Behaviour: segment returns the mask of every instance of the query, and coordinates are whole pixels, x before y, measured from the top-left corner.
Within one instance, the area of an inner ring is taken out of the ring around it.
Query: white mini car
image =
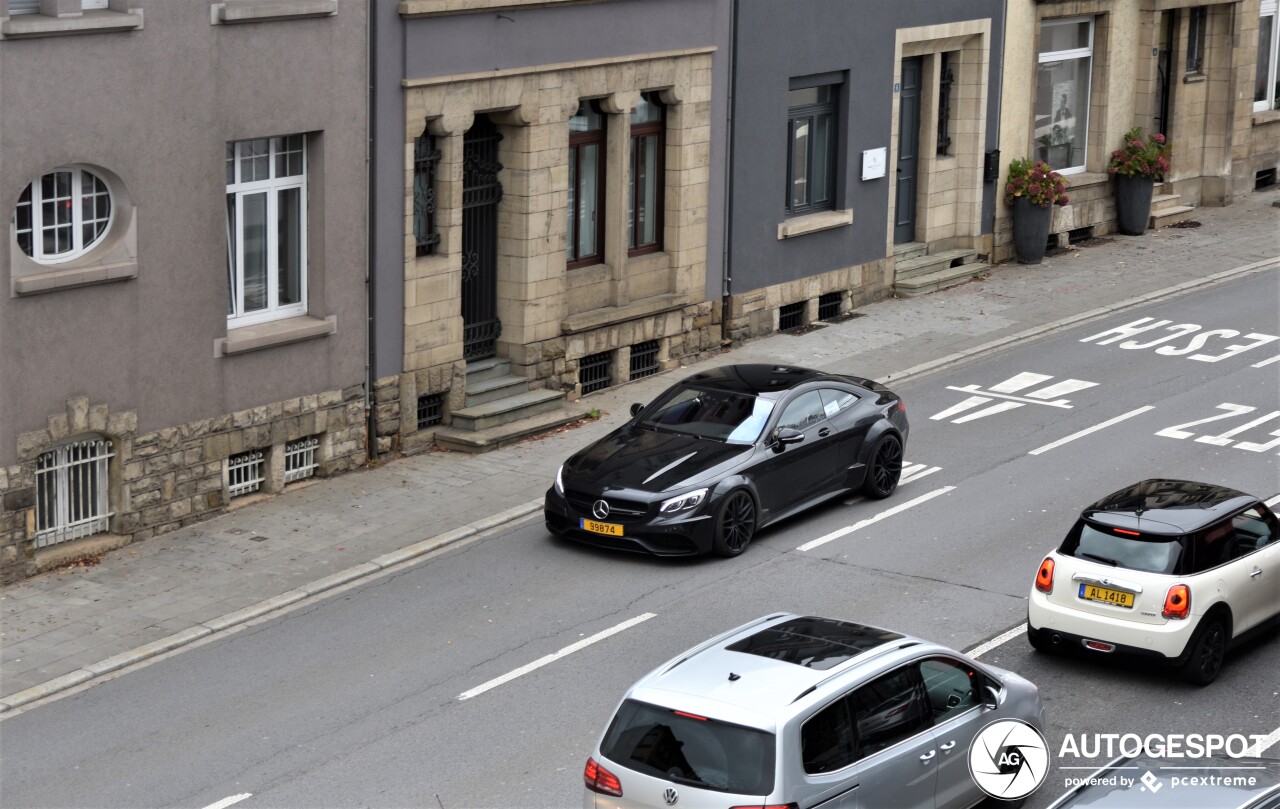
[[[1202,686],[1217,678],[1228,646],[1280,616],[1280,523],[1260,499],[1222,486],[1175,480],[1147,480],[1111,494],[1086,509],[1058,549],[1044,558],[1031,589],[1028,610],[1028,638],[1035,649],[1074,648],[1105,654],[1128,654],[1162,660],[1178,667],[1186,680]]]

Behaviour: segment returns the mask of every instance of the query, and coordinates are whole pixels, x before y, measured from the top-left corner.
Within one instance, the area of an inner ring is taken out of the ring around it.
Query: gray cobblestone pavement
[[[1087,314],[1245,268],[1280,264],[1280,191],[1269,190],[1252,194],[1230,207],[1198,209],[1199,228],[1168,228],[1137,237],[1113,236],[1048,257],[1040,266],[999,265],[987,277],[920,298],[882,301],[859,310],[861,316],[801,335],[774,335],[682,368],[595,394],[587,400],[603,413],[599,421],[479,456],[435,451],[390,461],[374,468],[316,482],[204,522],[108,553],[97,565],[47,573],[0,589],[0,711],[214,632],[229,623],[228,614],[256,615],[324,589],[319,580],[374,571],[495,522],[535,510],[562,459],[624,421],[630,402],[646,400],[692,370],[730,362],[778,362],[854,373],[882,380],[901,378],[904,371],[947,361]]]

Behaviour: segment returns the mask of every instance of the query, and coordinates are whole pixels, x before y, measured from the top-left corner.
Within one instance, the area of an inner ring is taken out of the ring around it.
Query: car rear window
[[[1161,535],[1136,532],[1117,533],[1117,529],[1096,527],[1081,519],[1068,535],[1058,551],[1064,555],[1109,564],[1115,567],[1149,572],[1169,574],[1177,572],[1185,546],[1185,537],[1174,535]]]
[[[768,732],[697,716],[633,700],[626,700],[620,708],[602,742],[601,751],[605,757],[620,765],[648,775],[673,780],[681,784],[736,794],[765,796],[773,790],[775,755],[775,736]]]

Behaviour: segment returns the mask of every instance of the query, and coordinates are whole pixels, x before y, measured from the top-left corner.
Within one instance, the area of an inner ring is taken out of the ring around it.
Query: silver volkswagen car
[[[969,808],[986,798],[969,774],[968,757],[971,741],[985,725],[998,719],[1018,719],[1042,729],[1042,708],[1037,686],[1015,674],[973,660],[946,647],[879,628],[819,617],[775,613],[723,634],[663,664],[636,683],[624,697],[585,766],[585,808],[626,809],[645,807],[688,809],[808,809]]]

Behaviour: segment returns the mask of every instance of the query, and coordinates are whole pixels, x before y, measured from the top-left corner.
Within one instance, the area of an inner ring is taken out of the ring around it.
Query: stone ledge
[[[851,225],[853,220],[853,209],[844,209],[843,210],[825,211],[791,218],[778,225],[776,237],[780,240],[810,233]]]
[[[0,25],[0,39],[13,39],[130,31],[143,29],[143,9],[137,8],[124,12],[109,10],[87,11],[76,17],[52,17],[39,14],[27,14],[7,18]]]
[[[621,307],[605,307],[572,315],[561,321],[561,334],[572,334],[586,331],[606,325],[628,321],[681,308],[687,303],[687,296],[679,293],[670,293],[637,300]]]
[[[1066,181],[1068,194],[1070,194],[1072,188],[1079,188],[1097,185],[1103,185],[1110,181],[1111,177],[1107,173],[1089,172],[1088,171],[1062,175],[1064,180]]]
[[[1280,109],[1272,110],[1254,112],[1252,116],[1252,126],[1258,126],[1280,122]]]
[[[336,314],[323,319],[308,315],[228,330],[228,336],[214,340],[214,358],[258,350],[324,336],[336,333]]]
[[[338,0],[234,0],[230,2],[216,3],[211,6],[211,25],[278,21],[331,16],[336,16],[338,9]]]
[[[137,275],[137,261],[124,262],[50,271],[32,275],[18,276],[13,279],[13,291],[16,296],[26,296],[73,288],[135,279]]]
[[[513,76],[522,76],[588,68],[608,66],[712,54],[716,51],[715,45],[674,50],[586,59],[566,62],[481,71],[463,74],[405,79],[400,80],[402,88],[423,87]]]
[[[604,2],[606,0],[403,0],[399,3],[398,12],[402,17],[409,18],[488,11],[496,11],[555,6],[560,5],[592,3]]]

